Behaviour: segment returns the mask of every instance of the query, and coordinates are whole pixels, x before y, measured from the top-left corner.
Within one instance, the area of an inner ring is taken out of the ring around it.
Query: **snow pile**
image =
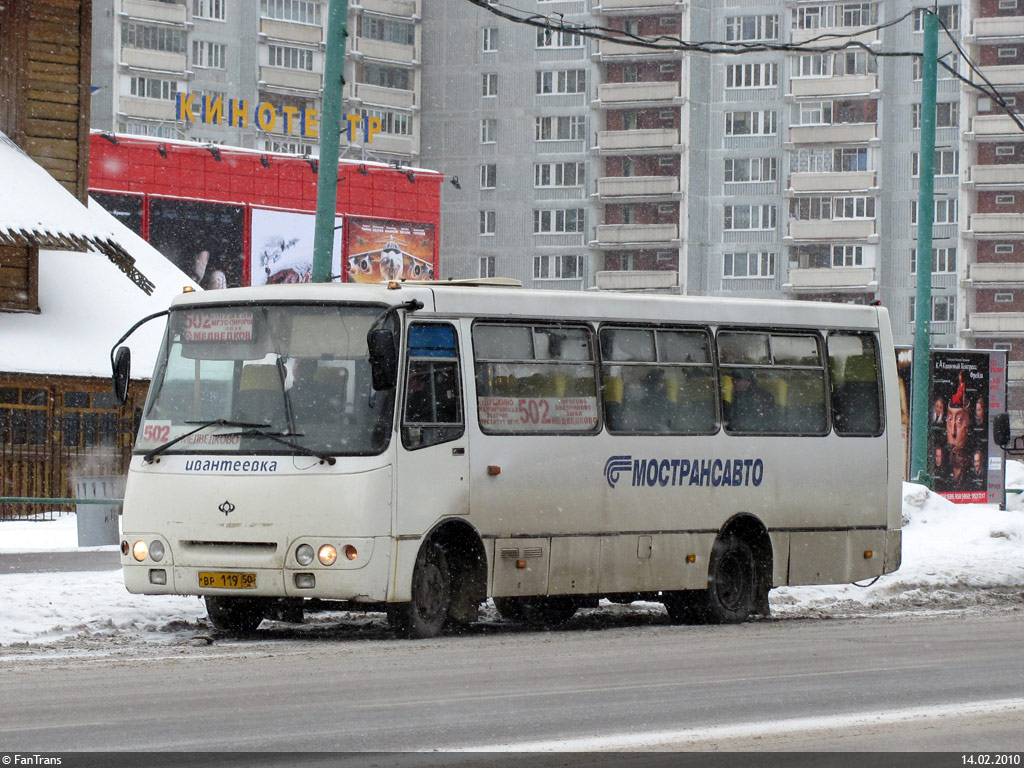
[[[993,505],[955,505],[919,485],[904,483],[902,568],[863,588],[852,585],[778,588],[770,593],[774,618],[833,617],[926,609],[1019,606],[1024,596],[1024,500],[1021,494],[1009,494],[1006,512]],[[148,644],[179,644],[207,631],[204,602],[194,597],[133,595],[125,591],[119,569],[94,572],[0,574],[0,645],[47,646],[73,637],[76,647],[95,641],[103,648],[141,640]],[[77,530],[74,514],[51,521],[0,522],[0,553],[76,550]],[[1007,462],[1007,488],[1024,488],[1024,463]],[[634,603],[630,610],[640,613],[660,613],[661,605]],[[626,606],[608,606],[601,611],[620,615]],[[484,620],[494,616],[493,611],[484,611]],[[588,614],[586,621],[594,623],[596,614]]]

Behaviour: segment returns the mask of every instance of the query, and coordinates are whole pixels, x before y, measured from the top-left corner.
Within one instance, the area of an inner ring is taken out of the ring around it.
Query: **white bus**
[[[123,507],[122,566],[131,593],[202,595],[215,628],[251,632],[267,616],[300,618],[303,598],[384,610],[399,634],[421,638],[473,621],[487,597],[508,620],[545,623],[565,620],[601,599],[662,601],[675,622],[737,622],[768,613],[768,592],[775,586],[853,582],[896,570],[901,556],[900,400],[888,313],[882,307],[800,302],[537,291],[481,283],[269,286],[182,294],[173,302],[131,461]],[[114,388],[128,380],[125,350],[117,350]]]

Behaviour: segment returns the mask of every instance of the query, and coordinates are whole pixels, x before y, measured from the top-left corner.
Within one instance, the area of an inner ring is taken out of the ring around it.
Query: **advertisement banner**
[[[251,226],[252,256],[250,266],[251,286],[284,283],[305,283],[310,281],[312,270],[315,214],[253,208]],[[338,216],[335,220],[335,235],[332,253],[331,282],[340,281],[342,273],[342,218]]]
[[[198,201],[158,198],[150,199],[149,242],[166,257],[203,288],[210,289],[237,287],[243,284],[244,270],[243,239],[245,212],[243,206]]]
[[[405,279],[418,280],[432,280],[437,272],[434,261],[435,245],[435,233],[433,224],[425,224],[368,219],[349,218],[347,224],[348,251],[347,270],[347,281],[366,283]]]

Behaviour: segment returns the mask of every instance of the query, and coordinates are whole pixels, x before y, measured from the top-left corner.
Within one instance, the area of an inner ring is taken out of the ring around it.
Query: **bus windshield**
[[[383,452],[391,433],[394,391],[373,392],[366,339],[370,327],[383,310],[383,306],[275,304],[183,308],[172,310],[135,448],[137,452],[152,451],[180,437],[167,453],[302,453],[311,451],[331,455],[365,455]]]

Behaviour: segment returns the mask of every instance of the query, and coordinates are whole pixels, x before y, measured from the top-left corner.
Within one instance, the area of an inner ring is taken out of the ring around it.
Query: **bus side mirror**
[[[114,356],[112,376],[113,380],[113,391],[115,398],[120,405],[124,405],[127,399],[130,382],[131,355],[129,347],[119,347],[116,351]]]
[[[397,382],[398,360],[394,332],[381,328],[369,331],[367,339],[373,389],[379,391],[393,388]]]
[[[1010,427],[1009,414],[1005,413],[1001,413],[994,416],[993,421],[993,439],[1000,447],[1006,449],[1010,443]]]

